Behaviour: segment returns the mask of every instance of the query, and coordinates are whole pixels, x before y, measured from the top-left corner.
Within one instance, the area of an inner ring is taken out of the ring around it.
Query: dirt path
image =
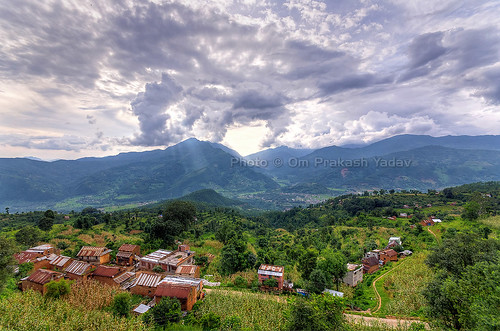
[[[379,311],[381,307],[381,297],[376,287],[376,282],[394,270],[399,267],[406,262],[407,259],[410,259],[408,258],[406,258],[402,261],[396,266],[390,270],[376,278],[372,283],[372,286],[376,295],[377,299],[377,304],[376,309],[371,313],[375,313]]]
[[[393,318],[381,318],[364,316],[360,315],[348,314],[344,314],[347,320],[352,323],[361,323],[365,325],[374,326],[372,327],[381,326],[387,326],[393,328],[405,327],[409,327],[413,322],[422,323],[428,328],[427,323],[420,322],[419,320],[409,320]]]
[[[430,228],[431,227],[427,227],[428,232],[430,232],[435,238],[437,243],[439,244],[439,240],[437,236]]]

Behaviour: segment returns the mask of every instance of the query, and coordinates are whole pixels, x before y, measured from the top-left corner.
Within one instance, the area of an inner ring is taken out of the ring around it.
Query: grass
[[[480,219],[479,222],[484,224],[494,229],[500,230],[500,215],[495,215],[497,216],[492,216],[484,219]]]

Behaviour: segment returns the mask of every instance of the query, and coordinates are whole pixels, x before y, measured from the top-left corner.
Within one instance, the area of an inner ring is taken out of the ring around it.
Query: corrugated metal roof
[[[55,248],[50,244],[43,244],[41,245],[29,248],[27,251],[30,252],[42,252],[42,253],[46,251],[47,250]]]
[[[158,274],[143,273],[139,275],[134,284],[134,286],[156,287],[161,280],[162,276]]]
[[[185,277],[175,276],[170,276],[170,275],[165,277],[161,280],[160,284],[166,283],[181,284],[188,284],[194,286],[196,286],[198,290],[200,289],[203,283],[203,279]]]
[[[121,268],[99,265],[96,270],[91,274],[94,276],[107,277],[112,278],[119,274],[122,270]]]
[[[49,264],[58,267],[65,267],[63,266],[71,260],[71,258],[70,257],[57,255],[53,258],[51,258]]]
[[[117,284],[121,284],[126,281],[127,281],[133,277],[135,277],[135,273],[133,272],[126,272],[114,278],[114,280]]]
[[[138,247],[137,245],[127,244],[123,244],[119,249],[119,251],[128,252],[132,252]]]
[[[279,277],[283,276],[284,268],[283,266],[277,266],[271,265],[261,264],[258,271],[258,274],[267,275],[277,276]]]
[[[183,274],[193,274],[193,276],[196,272],[197,268],[199,268],[198,266],[194,265],[182,265],[177,268],[176,273]]]
[[[38,269],[27,278],[28,281],[39,284],[43,285],[53,280],[63,277],[63,274],[58,272],[44,269]]]
[[[148,311],[151,307],[148,306],[143,304],[141,304],[132,311],[135,312],[139,314],[142,314]]]
[[[158,250],[156,251],[151,253],[141,258],[141,261],[157,263],[159,263],[159,260],[163,259],[167,257],[171,254],[172,254],[172,251],[162,250]]]
[[[88,263],[80,261],[74,261],[66,268],[65,272],[81,276],[88,272],[92,267],[92,265]]]
[[[125,258],[129,258],[131,257],[133,253],[132,252],[122,251],[118,251],[116,255],[116,257]]]
[[[80,250],[77,256],[102,256],[110,252],[111,252],[111,250],[105,247],[97,247],[87,246],[83,246]]]
[[[21,252],[14,255],[14,256],[18,263],[19,264],[25,263],[26,262],[30,262],[36,259],[37,258],[42,256],[42,254],[38,252],[33,252],[23,251]]]
[[[164,296],[179,298],[188,298],[190,293],[194,287],[193,285],[187,284],[162,283],[160,284],[159,284],[154,294],[154,296],[161,297],[166,297]]]

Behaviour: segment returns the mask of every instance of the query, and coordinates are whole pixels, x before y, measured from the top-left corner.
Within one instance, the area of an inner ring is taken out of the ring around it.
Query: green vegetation
[[[70,284],[71,282],[67,280],[61,279],[61,280],[49,282],[46,286],[47,288],[46,297],[50,298],[57,299],[70,293],[71,288]]]

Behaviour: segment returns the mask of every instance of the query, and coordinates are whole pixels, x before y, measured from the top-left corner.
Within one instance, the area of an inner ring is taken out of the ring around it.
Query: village
[[[200,277],[200,266],[194,263],[195,252],[191,251],[189,245],[179,244],[177,249],[172,251],[160,249],[143,256],[139,245],[124,244],[119,248],[115,259],[111,259],[112,250],[105,247],[82,246],[75,259],[60,254],[59,250],[50,244],[42,244],[17,253],[14,257],[19,266],[24,263],[32,263],[33,267],[28,276],[20,279],[19,287],[23,292],[30,289],[45,294],[49,283],[65,279],[78,283],[93,281],[126,290],[133,294],[152,299],[146,304],[140,304],[132,309],[134,314],[139,315],[146,312],[164,297],[178,298],[182,311],[190,311],[196,302],[204,298],[204,286],[218,286],[220,283],[214,283]],[[363,275],[376,272],[380,267],[412,254],[410,250],[401,250],[403,244],[400,237],[390,237],[387,245],[383,250],[375,249],[366,253],[360,264],[347,263],[343,282],[353,288],[363,281]],[[284,266],[261,264],[257,272],[258,280],[262,290],[267,291],[295,293],[306,296],[308,291],[293,288],[294,284],[285,277]],[[328,289],[323,290],[335,296],[342,297],[344,293]],[[211,261],[214,256],[207,256],[207,262]],[[399,254],[394,248],[400,248]]]

